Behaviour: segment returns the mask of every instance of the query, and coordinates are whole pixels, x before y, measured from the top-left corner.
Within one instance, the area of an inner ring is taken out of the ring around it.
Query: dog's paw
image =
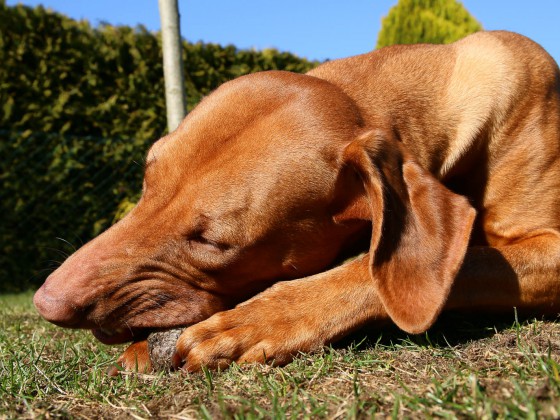
[[[106,373],[110,376],[116,376],[122,371],[142,373],[147,373],[152,370],[152,366],[149,353],[147,340],[132,343],[117,360],[116,365],[110,367]]]
[[[188,371],[199,371],[203,365],[211,369],[224,368],[234,362],[239,364],[250,363],[271,363],[275,365],[282,365],[290,362],[297,353],[314,350],[326,344],[317,326],[322,314],[317,314],[312,311],[300,311],[301,306],[291,307],[290,303],[274,295],[279,289],[275,288],[231,310],[217,313],[208,319],[186,329],[179,337],[173,363],[175,368],[182,368]]]
[[[230,311],[218,313],[207,320],[186,329],[179,338],[173,361],[174,368],[181,367],[190,372],[200,370],[202,366],[214,369],[222,369],[234,362],[241,364],[257,362],[261,363],[270,362],[277,364],[285,364],[292,360],[293,353],[286,348],[286,339],[270,330],[275,328],[263,320],[243,319],[244,315],[238,308]]]

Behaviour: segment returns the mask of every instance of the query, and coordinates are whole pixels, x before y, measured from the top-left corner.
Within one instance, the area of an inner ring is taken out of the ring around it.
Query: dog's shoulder
[[[466,137],[472,138],[473,133],[481,128],[482,122],[492,118],[491,125],[500,126],[502,120],[507,116],[514,105],[518,107],[529,97],[542,98],[558,85],[558,66],[550,55],[538,44],[526,37],[516,33],[505,31],[483,31],[471,35],[451,45],[454,50],[452,69],[447,86],[445,100],[446,110],[460,110],[458,126],[468,127]]]

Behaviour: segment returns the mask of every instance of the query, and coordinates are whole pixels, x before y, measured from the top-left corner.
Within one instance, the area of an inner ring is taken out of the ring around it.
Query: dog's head
[[[193,324],[251,297],[279,280],[297,279],[326,270],[350,249],[370,251],[371,278],[389,314],[403,330],[419,331],[428,327],[441,309],[466,249],[474,212],[464,199],[451,193],[412,160],[385,126],[367,127],[353,101],[334,85],[314,77],[281,72],[268,72],[247,76],[225,84],[203,100],[175,131],[154,144],[147,157],[142,197],[136,207],[122,220],[76,252],[53,273],[35,295],[34,302],[43,317],[61,326],[92,329],[101,342],[112,343],[127,341],[151,330]]]

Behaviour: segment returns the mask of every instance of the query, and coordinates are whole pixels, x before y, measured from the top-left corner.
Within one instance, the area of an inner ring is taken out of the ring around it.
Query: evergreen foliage
[[[150,144],[165,133],[164,84],[159,33],[150,32],[141,26],[135,28],[105,25],[93,29],[87,21],[79,22],[40,7],[32,8],[21,5],[10,7],[0,0],[0,156],[0,209],[2,216],[0,227],[0,291],[14,291],[36,286],[73,248],[65,240],[77,247],[105,229],[136,199],[141,188],[144,155]],[[226,81],[246,73],[274,69],[305,72],[316,64],[276,50],[239,50],[233,46],[183,42],[183,50],[189,110],[204,96]]]
[[[377,48],[397,44],[429,43],[436,44],[445,44],[453,42],[482,29],[480,24],[466,9],[458,0],[399,0],[382,21],[382,27],[378,35]]]

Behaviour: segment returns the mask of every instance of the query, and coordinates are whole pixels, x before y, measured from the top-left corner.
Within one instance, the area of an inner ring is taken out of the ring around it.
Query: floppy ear
[[[380,298],[389,316],[402,329],[410,333],[419,333],[428,329],[442,310],[466,252],[475,212],[465,197],[454,194],[418,164],[406,156],[407,152],[401,143],[387,138],[383,132],[377,131],[359,139],[347,146],[344,157],[346,165],[352,167],[359,175],[363,183],[363,192],[352,204],[351,213],[360,218],[368,218],[372,224],[372,232],[370,248],[370,272]]]

